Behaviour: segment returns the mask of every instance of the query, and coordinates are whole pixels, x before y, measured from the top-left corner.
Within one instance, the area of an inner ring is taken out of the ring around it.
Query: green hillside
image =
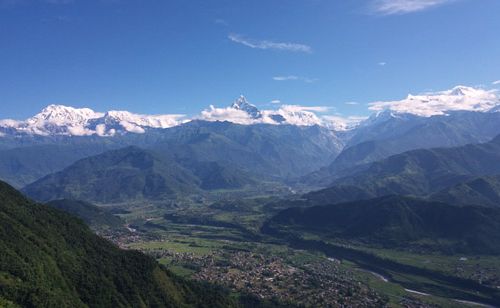
[[[125,223],[122,219],[116,216],[102,208],[86,202],[82,201],[74,200],[63,199],[59,200],[55,200],[48,203],[47,205],[68,213],[80,218],[88,225],[93,229],[113,228],[114,229],[123,227]]]
[[[190,159],[182,159],[171,153],[160,154],[156,152],[135,147],[126,147],[83,159],[59,172],[51,174],[25,187],[22,191],[34,199],[41,201],[64,199],[83,200],[98,203],[114,203],[126,201],[172,199],[176,197],[202,193],[206,191],[221,189],[237,189],[256,183],[248,173],[215,161],[198,161]]]
[[[235,305],[225,294],[213,288],[181,280],[164,270],[152,259],[138,252],[121,250],[105,240],[93,234],[81,221],[51,207],[32,203],[7,184],[0,182],[0,302],[12,302],[23,307],[215,307],[229,307]]]
[[[374,197],[395,194],[420,196],[424,197],[441,191],[461,183],[467,182],[479,176],[491,176],[500,174],[500,136],[487,143],[481,144],[472,144],[460,147],[450,148],[422,149],[405,152],[371,164],[351,175],[335,180],[329,188],[307,195],[308,199],[328,200],[330,203],[355,200],[357,198],[351,198],[349,194],[341,194],[346,186],[351,190],[355,189],[363,191],[364,197]],[[439,199],[447,202],[451,199]]]
[[[500,207],[500,176],[489,176],[479,177],[444,189],[431,195],[430,198],[434,200],[447,202],[453,204],[473,204],[487,206]]]
[[[282,211],[268,222],[267,227],[279,232],[290,232],[294,234],[314,233],[325,239],[341,239],[390,248],[410,248],[427,249],[435,251],[485,253],[500,253],[500,209],[475,206],[458,207],[438,202],[433,202],[412,198],[397,196],[388,197],[305,208],[292,208]]]
[[[23,191],[29,196],[41,201],[45,201],[57,199],[75,199],[101,203],[110,203],[131,200],[173,198],[178,194],[197,193],[199,180],[188,171],[172,160],[135,147],[128,147],[122,149],[109,151],[99,155],[83,159],[60,172],[48,176],[24,188]]]

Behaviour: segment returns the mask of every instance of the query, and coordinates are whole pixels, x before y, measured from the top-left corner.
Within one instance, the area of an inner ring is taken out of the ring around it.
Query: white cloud
[[[127,121],[120,121],[120,124],[126,131],[134,133],[138,133],[140,134],[145,133],[145,129],[133,123],[131,123]]]
[[[281,104],[281,100],[276,99],[269,102],[272,104]]]
[[[243,110],[232,108],[233,107],[218,108],[212,105],[210,105],[209,109],[203,110],[199,118],[203,120],[210,121],[227,121],[239,124],[245,124],[245,125],[258,123],[262,121],[254,119],[247,113]]]
[[[378,65],[381,66],[385,66],[388,64],[385,62],[379,62]]]
[[[70,135],[81,136],[89,136],[94,134],[96,132],[94,131],[82,126],[70,126],[68,127],[67,128],[68,132]]]
[[[229,34],[228,37],[231,41],[244,45],[250,48],[268,50],[266,49],[296,52],[311,53],[313,49],[309,46],[304,44],[285,42],[277,42],[266,40],[258,40],[246,38],[238,34]]]
[[[4,120],[0,120],[0,126],[3,127],[17,127],[21,125],[23,123],[20,121],[9,119],[2,119]]]
[[[359,105],[359,103],[354,101],[349,101],[351,102],[345,102],[346,105]]]
[[[277,81],[281,81],[298,80],[299,78],[299,77],[294,75],[290,75],[286,76],[277,76],[273,77],[273,80]]]
[[[427,117],[435,115],[444,115],[451,111],[456,111],[460,110],[486,112],[500,105],[500,101],[496,90],[486,90],[481,88],[477,88],[462,86],[458,86],[450,90],[420,94],[421,95],[410,95],[405,99],[397,101],[381,101],[370,103],[370,110],[379,112],[385,110],[390,110],[397,113],[408,113]]]
[[[226,20],[222,19],[215,19],[214,23],[220,25],[225,26],[229,26],[228,22]]]
[[[239,124],[247,125],[252,124],[272,124],[276,125],[281,124],[287,124],[303,126],[322,125],[323,122],[321,118],[316,115],[316,113],[321,113],[328,112],[331,108],[323,106],[312,106],[290,105],[282,105],[276,110],[260,110],[261,117],[257,118],[252,118],[251,115],[243,110],[232,108],[233,107],[217,108],[212,105],[207,109],[202,112],[198,119],[209,121],[227,121]],[[282,123],[275,120],[277,116],[281,116],[286,121]]]
[[[272,79],[276,81],[298,81],[296,80],[302,81],[308,83],[312,83],[317,81],[319,79],[314,78],[310,78],[297,76],[293,75],[289,75],[287,76],[274,76]]]
[[[372,9],[375,13],[385,15],[398,15],[416,12],[428,9],[453,2],[456,0],[376,0],[372,2]]]
[[[494,85],[500,85],[500,80],[498,80],[491,83]]]
[[[95,130],[97,135],[102,136],[104,136],[106,133],[106,125],[104,124],[100,124],[96,126]]]

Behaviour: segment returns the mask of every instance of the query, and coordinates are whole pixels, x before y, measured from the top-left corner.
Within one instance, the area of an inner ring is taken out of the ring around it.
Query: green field
[[[146,253],[165,252],[192,256],[198,258],[209,255],[217,254],[217,258],[224,256],[224,252],[249,251],[268,256],[280,256],[290,265],[299,266],[318,260],[325,260],[328,256],[320,249],[315,249],[295,247],[284,240],[260,233],[260,228],[265,220],[282,208],[282,204],[269,202],[274,200],[260,198],[197,204],[190,203],[181,205],[148,204],[122,205],[129,213],[119,215],[141,233],[155,236],[153,239],[128,243],[127,248],[140,250]],[[448,297],[469,294],[474,298],[488,300],[490,295],[480,293],[418,273],[413,273],[381,267],[390,277],[390,281],[383,281],[380,277],[366,269],[363,263],[355,258],[340,257],[342,269],[356,281],[371,288],[386,298],[390,307],[400,307],[413,301],[441,307],[468,307],[473,305],[462,304]],[[410,252],[349,245],[350,248],[402,265],[419,268],[451,277],[457,277],[477,281],[476,272],[489,272],[490,281],[500,272],[500,261],[491,256],[468,256],[433,254],[419,254]],[[189,262],[173,262],[173,257],[160,257],[159,262],[177,274],[186,277],[192,277],[197,271]],[[322,240],[316,235],[305,235],[305,239],[315,241]],[[426,295],[410,292],[404,289],[414,290],[433,295]]]

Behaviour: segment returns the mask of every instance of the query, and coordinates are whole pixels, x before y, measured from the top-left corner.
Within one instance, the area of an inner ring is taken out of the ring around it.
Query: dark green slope
[[[171,153],[161,155],[155,152],[134,147],[128,147],[117,150],[109,151],[99,155],[83,159],[59,172],[45,177],[27,186],[22,190],[29,196],[40,201],[45,201],[65,198],[82,200],[101,203],[113,203],[125,201],[144,200],[157,200],[200,193],[204,190],[227,189],[237,189],[257,182],[245,172],[214,161],[195,161],[177,157]]]
[[[314,233],[320,235],[325,239],[342,239],[394,248],[429,248],[433,250],[443,250],[447,252],[490,253],[500,253],[500,209],[475,206],[458,207],[438,202],[431,202],[419,199],[397,196],[389,196],[381,198],[303,208],[293,208],[282,211],[270,220],[267,224],[267,228],[280,232],[290,232],[294,234]]]
[[[116,216],[102,208],[94,205],[87,202],[75,200],[62,199],[60,200],[56,200],[46,203],[50,206],[73,215],[80,218],[93,229],[113,228],[112,229],[122,228],[125,223],[122,219]]]
[[[29,201],[11,187],[0,182],[0,299],[5,302],[10,301],[24,307],[190,307],[229,307],[233,303],[223,294],[212,288],[181,280],[173,276],[163,269],[152,259],[138,252],[121,250],[105,240],[95,235],[79,220],[65,213],[44,205],[35,204]]]
[[[188,171],[172,160],[135,147],[129,147],[121,149],[109,151],[99,155],[83,159],[60,172],[48,176],[27,186],[23,190],[27,195],[41,201],[45,201],[64,198],[91,201],[101,203],[119,202],[129,200],[172,198],[179,194],[188,194],[197,192],[199,180]]]
[[[433,200],[441,201],[453,204],[471,204],[496,207],[500,207],[500,176],[490,176],[480,177],[442,190],[436,193],[432,194],[429,198]]]
[[[339,187],[355,187],[364,191],[367,196],[381,196],[393,194],[426,196],[480,176],[500,174],[500,136],[487,143],[481,144],[473,144],[460,147],[450,148],[422,149],[405,152],[371,164],[362,169],[358,169],[355,174],[338,179],[331,184],[331,188],[310,194],[306,197],[312,199],[319,198],[330,198],[330,202],[336,202],[334,198],[338,195]]]
[[[223,166],[217,162],[195,162],[188,165],[184,164],[185,168],[189,168],[200,181],[200,187],[205,190],[226,189],[236,189],[248,185],[255,184],[256,182],[252,177],[245,172],[241,171],[229,166]]]

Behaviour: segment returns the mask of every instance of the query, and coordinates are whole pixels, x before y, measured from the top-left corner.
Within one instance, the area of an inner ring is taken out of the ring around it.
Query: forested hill
[[[138,252],[121,250],[109,242],[93,234],[82,221],[56,209],[31,202],[10,186],[0,181],[0,306],[12,304],[24,307],[227,307],[240,306],[221,291],[198,283],[181,280],[159,266],[153,259]]]
[[[442,203],[401,196],[387,196],[378,198],[344,203],[329,204],[304,208],[298,207],[283,210],[266,223],[267,230],[298,235],[309,233],[319,235],[323,239],[338,239],[361,242],[371,245],[377,245],[389,248],[411,248],[438,250],[449,252],[495,254],[500,253],[500,209],[477,206],[467,206],[459,207]]]

